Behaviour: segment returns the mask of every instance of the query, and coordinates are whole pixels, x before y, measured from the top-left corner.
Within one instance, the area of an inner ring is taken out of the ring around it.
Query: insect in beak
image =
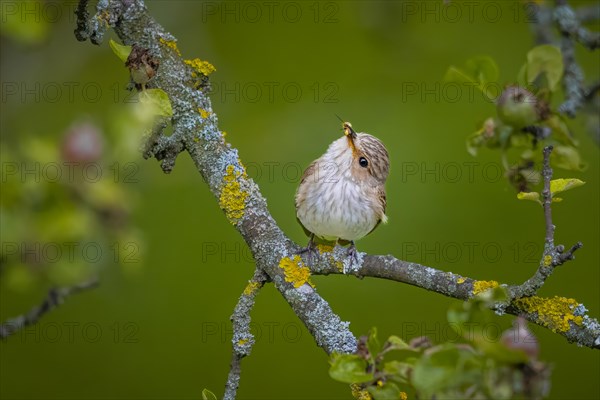
[[[358,138],[356,133],[352,127],[351,123],[345,121],[337,115],[336,115],[341,122],[342,120],[342,127],[345,135],[348,139],[349,144],[352,149],[353,153],[356,153],[356,148],[354,143],[354,139]]]

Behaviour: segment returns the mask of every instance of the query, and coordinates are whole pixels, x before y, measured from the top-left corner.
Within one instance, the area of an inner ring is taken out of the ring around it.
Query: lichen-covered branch
[[[360,252],[361,264],[352,269],[350,273],[360,278],[369,277],[391,280],[415,286],[459,300],[467,300],[488,289],[500,286],[505,288],[510,297],[508,303],[498,304],[493,309],[500,314],[521,315],[529,321],[563,336],[570,342],[591,348],[600,349],[600,325],[597,320],[588,316],[586,307],[573,299],[561,297],[545,298],[535,296],[522,297],[521,293],[527,292],[527,286],[503,284],[492,280],[478,280],[411,262],[400,260],[390,255],[370,255]],[[345,249],[337,247],[332,250],[326,249],[319,256],[311,273],[317,275],[342,274],[342,264],[346,257]]]
[[[573,253],[583,246],[581,242],[576,243],[566,253],[563,245],[555,246],[554,241],[554,237],[555,227],[553,223],[551,207],[552,202],[551,181],[553,172],[550,163],[550,157],[553,147],[549,146],[543,149],[543,163],[542,174],[544,185],[542,192],[542,204],[544,213],[545,229],[544,250],[540,262],[539,267],[534,276],[518,287],[518,290],[513,293],[513,297],[534,296],[543,285],[545,281],[552,273],[556,267],[573,258]]]
[[[560,45],[565,69],[564,71],[563,84],[566,94],[566,100],[559,108],[560,112],[565,114],[572,118],[576,117],[576,112],[581,108],[585,100],[584,77],[583,71],[576,61],[575,54],[575,40],[590,50],[594,50],[600,47],[600,35],[596,33],[592,33],[581,25],[576,12],[568,5],[566,0],[557,0],[555,8],[553,12],[553,18],[557,25],[561,36],[561,40]]]
[[[231,400],[235,399],[240,380],[241,366],[241,361],[245,356],[249,355],[254,344],[254,337],[250,330],[250,313],[254,305],[255,297],[268,279],[268,277],[261,269],[256,269],[254,275],[242,293],[231,317],[233,328],[233,334],[232,341],[233,349],[230,370],[226,384],[224,396],[224,400]]]
[[[600,34],[590,32],[589,30],[582,26],[576,12],[564,1],[559,0],[554,11],[554,18],[557,23],[560,30],[563,35],[572,37],[574,39],[590,50],[594,50],[600,47]]]
[[[596,19],[600,16],[600,9],[597,5],[579,8],[575,10],[571,8],[566,0],[557,0],[553,8],[547,3],[540,3],[530,2],[525,5],[534,11],[535,18],[532,26],[536,44],[556,44],[560,46],[563,57],[564,68],[563,85],[565,91],[566,99],[558,108],[561,113],[574,118],[577,112],[590,98],[584,86],[584,74],[575,57],[575,43],[577,42],[591,51],[600,48],[600,34],[591,32],[581,24],[584,22]],[[555,39],[555,29],[560,37],[560,42]]]
[[[5,339],[20,330],[28,326],[35,324],[46,314],[64,302],[70,296],[96,287],[99,283],[97,277],[90,280],[71,286],[59,288],[51,288],[48,292],[45,298],[41,304],[31,309],[28,313],[9,319],[0,325],[0,339]]]

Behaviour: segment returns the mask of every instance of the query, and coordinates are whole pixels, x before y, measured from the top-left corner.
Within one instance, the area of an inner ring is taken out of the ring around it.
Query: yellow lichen
[[[250,295],[254,293],[261,285],[257,282],[252,281],[248,283],[243,292],[244,295]]]
[[[296,289],[308,282],[312,287],[313,285],[310,281],[310,272],[309,268],[304,265],[300,256],[296,255],[293,258],[285,257],[280,260],[279,267],[284,270],[285,278],[285,282],[291,282]]]
[[[514,306],[529,313],[537,313],[539,319],[542,324],[550,329],[554,332],[558,331],[565,332],[569,330],[571,321],[577,325],[581,325],[583,321],[583,317],[574,315],[574,310],[580,305],[575,299],[556,296],[552,298],[545,298],[535,296],[531,297],[525,297],[518,299],[513,302]]]
[[[319,243],[316,246],[320,254],[324,254],[329,253],[329,255],[330,261],[334,263],[339,272],[343,272],[344,270],[344,266],[342,261],[338,260],[333,256],[333,252],[335,244],[331,244]]]
[[[551,255],[548,255],[544,256],[544,266],[548,267],[549,266],[551,265],[553,260]]]
[[[461,284],[465,282],[466,280],[466,278],[462,277],[460,277],[457,281],[458,284]]]
[[[190,66],[193,70],[202,74],[206,76],[210,75],[212,72],[217,71],[215,67],[207,61],[203,61],[198,58],[191,60],[184,60],[184,63]],[[197,77],[194,72],[191,77]]]
[[[206,119],[210,114],[210,112],[205,110],[201,108],[198,108],[198,111],[203,119]]]
[[[331,245],[319,243],[319,244],[316,246],[320,254],[329,253],[330,253],[333,251],[334,247],[335,246]]]
[[[174,41],[169,41],[161,37],[160,39],[159,37],[159,42],[169,48],[173,50],[177,53],[177,55],[181,56],[181,53],[177,46],[176,42]]]
[[[473,282],[473,295],[475,295],[483,292],[489,289],[495,288],[499,285],[498,282],[494,281],[477,281]]]
[[[352,384],[350,386],[351,388],[351,392],[353,397],[358,400],[372,400],[372,398],[368,391],[361,388],[361,386],[357,384]]]
[[[104,10],[96,15],[96,19],[104,23],[105,27],[108,28],[110,27],[110,13],[106,10]]]
[[[223,177],[224,184],[221,191],[219,202],[220,207],[225,211],[227,217],[232,224],[236,224],[244,215],[245,211],[245,202],[248,195],[246,191],[242,190],[239,181],[240,176],[245,179],[247,178],[246,172],[237,171],[233,165],[227,165],[226,175]]]

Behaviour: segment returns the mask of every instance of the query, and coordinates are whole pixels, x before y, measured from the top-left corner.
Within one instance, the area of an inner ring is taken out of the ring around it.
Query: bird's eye
[[[361,167],[366,168],[368,165],[368,160],[366,158],[362,157],[359,158],[359,163]]]

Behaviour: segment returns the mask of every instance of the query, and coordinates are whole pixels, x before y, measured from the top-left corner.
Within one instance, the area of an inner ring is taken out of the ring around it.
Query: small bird
[[[308,252],[309,263],[316,252],[315,238],[328,242],[350,244],[348,252],[351,264],[358,259],[354,242],[370,233],[382,222],[387,222],[385,185],[389,170],[389,156],[384,144],[377,138],[366,133],[356,133],[349,122],[342,122],[344,136],[334,141],[320,158],[312,162],[304,172],[295,197],[295,203],[298,220],[310,238],[307,247],[300,252]]]

